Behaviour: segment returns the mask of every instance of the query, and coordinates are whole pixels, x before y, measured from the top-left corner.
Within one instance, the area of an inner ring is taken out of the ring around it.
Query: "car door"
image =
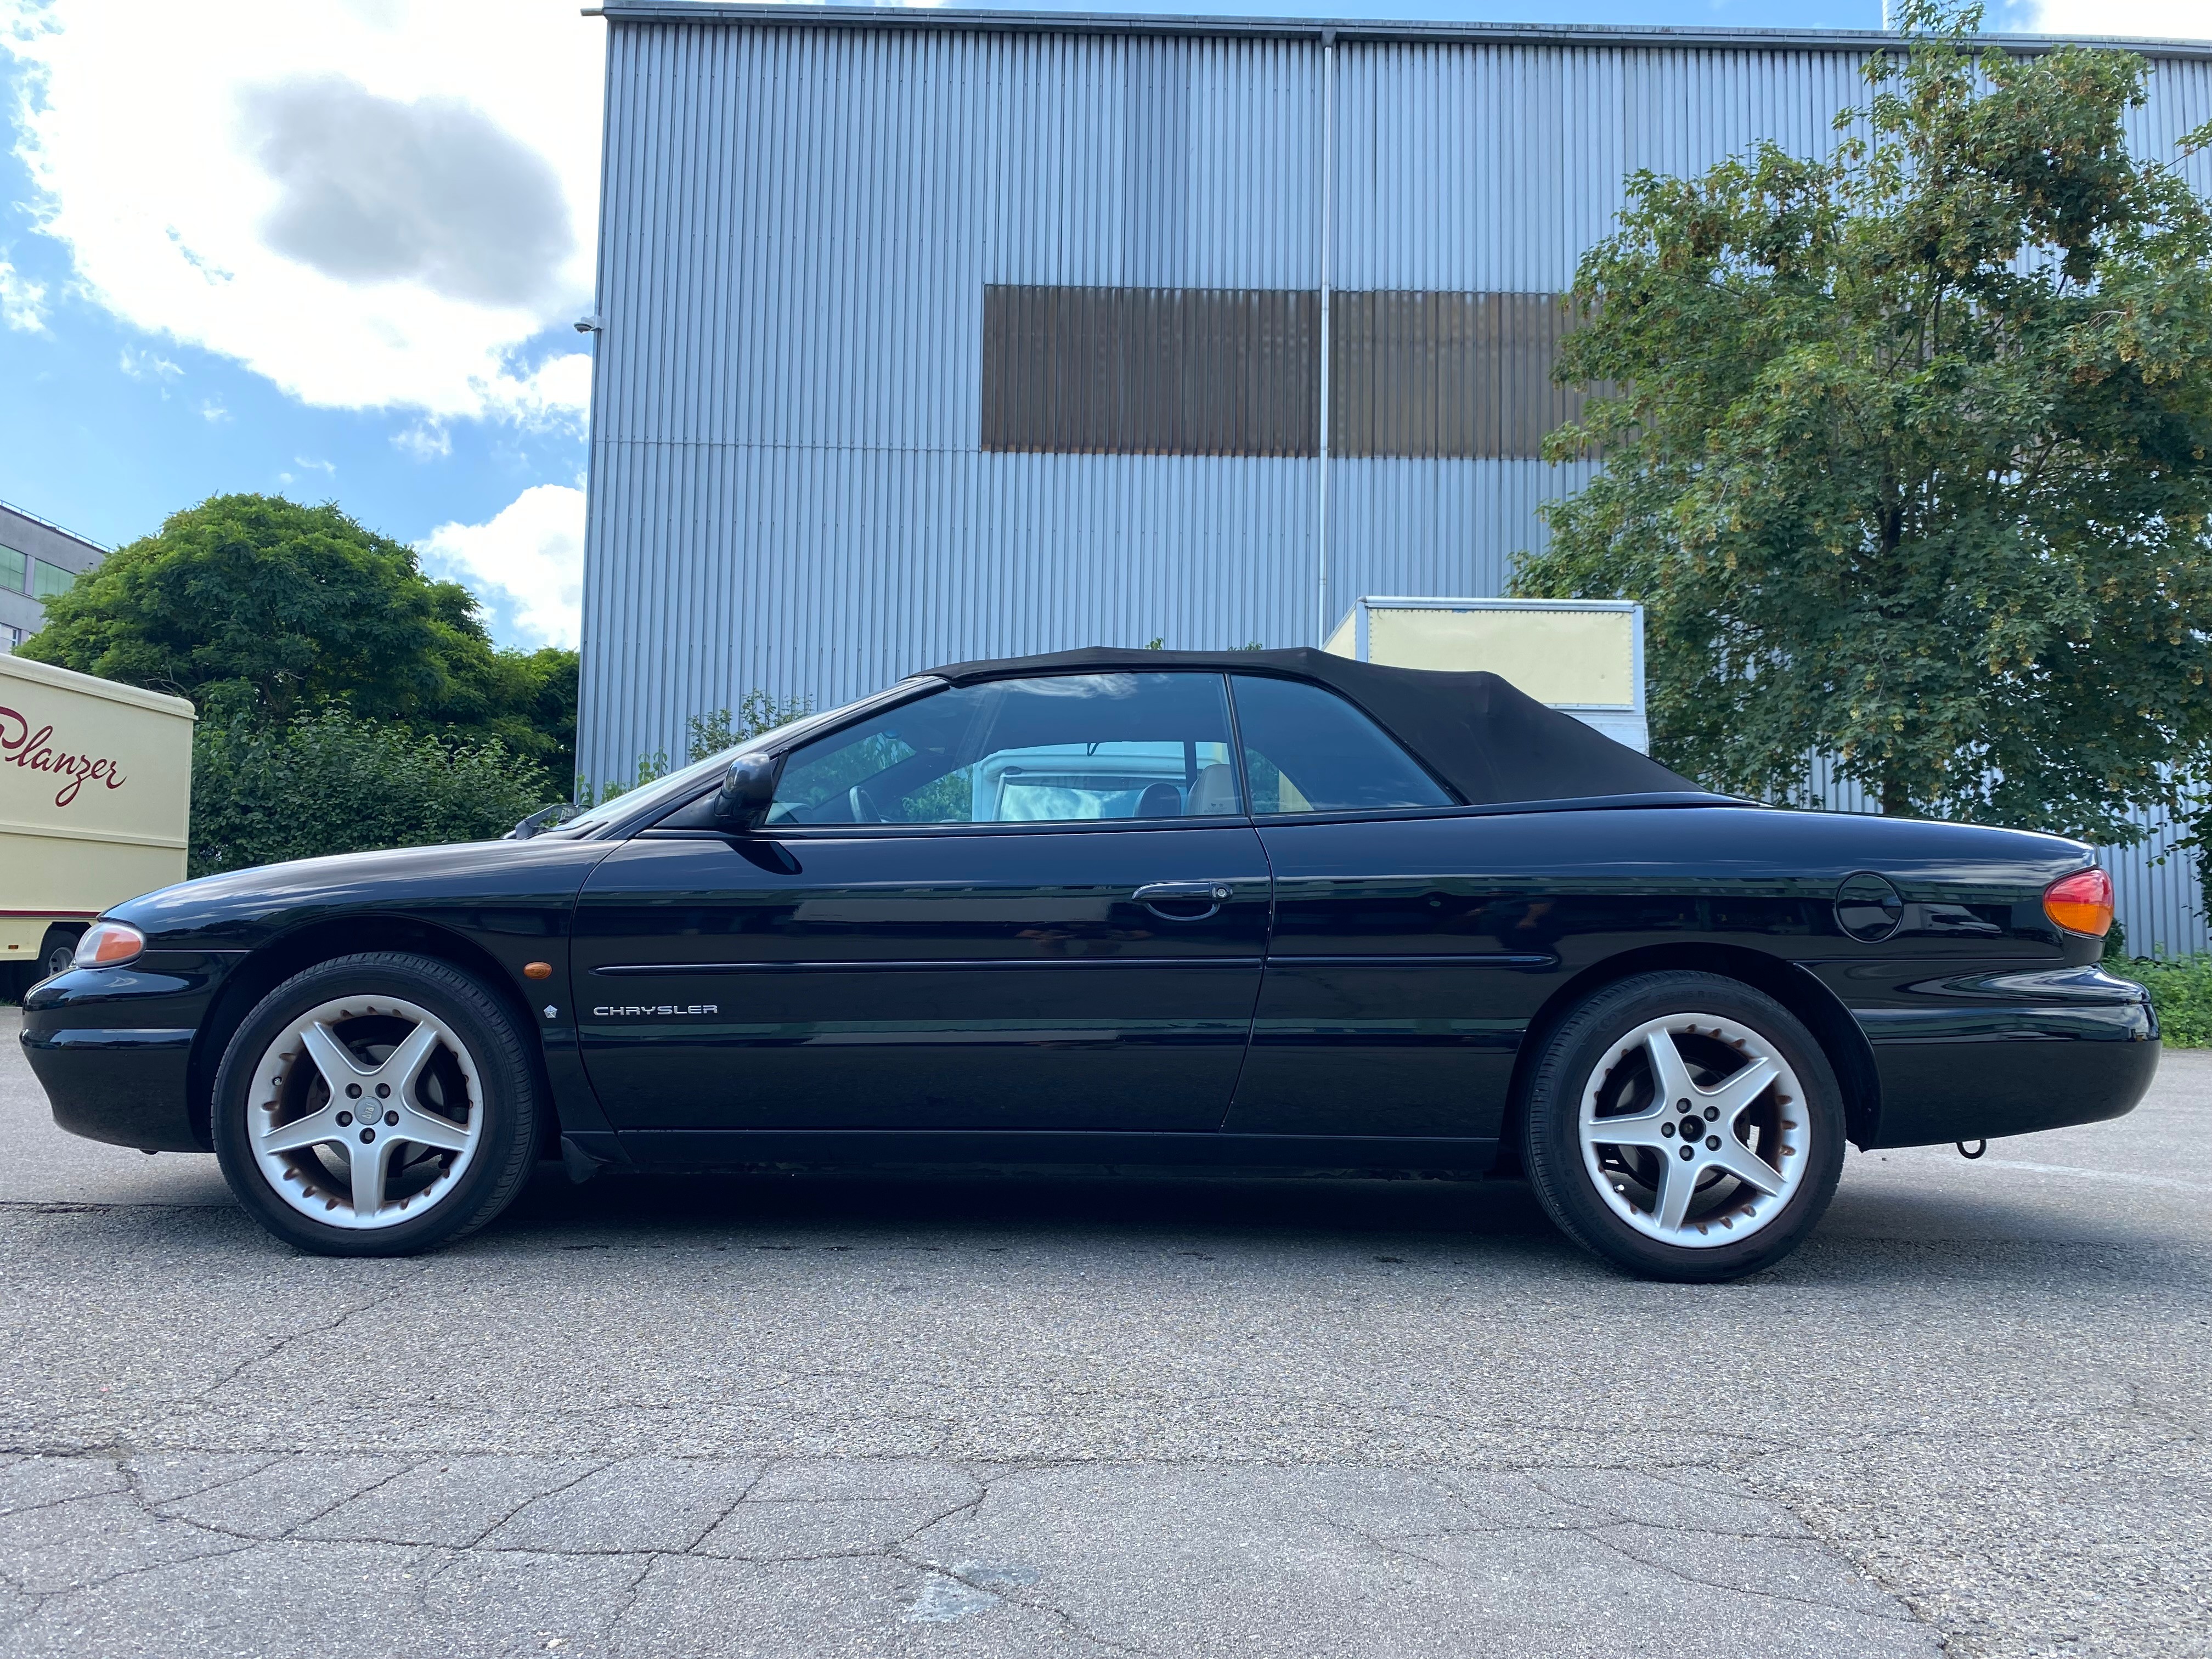
[[[869,1128],[1218,1131],[1246,1049],[1272,900],[1266,860],[1237,786],[1224,677],[1208,673],[1046,675],[939,690],[806,743],[781,760],[775,799],[759,834],[671,830],[643,832],[597,866],[580,896],[574,932],[580,1035],[586,1067],[617,1125],[635,1129]]]
[[[1488,1138],[1498,1133],[1519,1031],[1515,973],[1552,959],[1513,933],[1483,932],[1498,915],[1469,917],[1453,882],[1439,875],[1459,868],[1486,821],[1454,814],[1455,797],[1380,726],[1338,693],[1302,681],[1239,674],[1231,677],[1255,823],[1275,876],[1277,911],[1250,1050],[1226,1128],[1239,1133]]]

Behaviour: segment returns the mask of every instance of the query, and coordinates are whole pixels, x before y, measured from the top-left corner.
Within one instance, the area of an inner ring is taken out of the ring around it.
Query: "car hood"
[[[250,949],[289,927],[346,913],[442,916],[466,926],[466,912],[567,908],[592,866],[613,848],[614,842],[542,838],[439,845],[336,855],[246,869],[194,879],[130,899],[106,913],[144,932],[151,948]]]

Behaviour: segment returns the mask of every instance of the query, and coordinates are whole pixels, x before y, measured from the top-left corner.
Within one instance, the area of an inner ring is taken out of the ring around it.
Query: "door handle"
[[[1134,890],[1132,898],[1165,921],[1191,921],[1209,919],[1233,894],[1231,883],[1220,880],[1151,883]],[[1168,909],[1163,906],[1198,907],[1203,908]]]

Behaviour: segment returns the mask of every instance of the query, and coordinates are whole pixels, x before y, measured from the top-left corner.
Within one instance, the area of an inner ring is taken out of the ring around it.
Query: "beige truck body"
[[[1648,753],[1649,741],[1644,690],[1642,606],[1629,601],[1365,597],[1358,599],[1323,646],[1334,653],[1395,666],[1449,671],[1483,670],[1498,673],[1530,696],[1576,717],[1616,740]]]
[[[121,900],[182,880],[185,877],[194,709],[188,701],[0,653],[0,965],[33,963],[47,929],[57,923],[76,929]]]

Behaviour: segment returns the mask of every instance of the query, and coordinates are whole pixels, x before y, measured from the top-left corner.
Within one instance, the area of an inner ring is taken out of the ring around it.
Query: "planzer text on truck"
[[[15,990],[67,967],[79,936],[95,916],[121,900],[178,882],[186,875],[193,712],[191,702],[7,654],[0,654],[0,973]]]

